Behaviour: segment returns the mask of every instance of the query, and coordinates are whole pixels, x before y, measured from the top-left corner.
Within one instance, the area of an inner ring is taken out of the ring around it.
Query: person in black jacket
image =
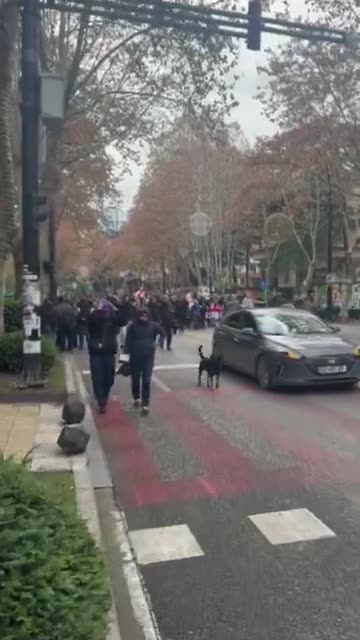
[[[105,300],[101,300],[97,308],[90,313],[88,319],[88,346],[90,362],[90,368],[94,394],[99,408],[99,413],[105,413],[110,392],[112,386],[114,381],[115,367],[115,357],[117,350],[117,324],[115,310],[112,304]]]
[[[90,306],[89,302],[81,298],[78,305],[77,326],[76,325],[77,333],[77,344],[79,349],[83,350],[87,333],[88,315],[89,317]]]
[[[164,331],[161,325],[151,320],[151,313],[146,307],[138,308],[135,320],[129,326],[127,332],[125,346],[125,353],[129,354],[131,374],[132,393],[135,407],[140,407],[140,394],[143,415],[147,415],[149,411],[150,391],[151,378],[154,362],[156,340],[157,336],[164,337]],[[141,385],[141,395],[140,392],[140,383]]]
[[[169,300],[165,296],[159,303],[159,307],[160,323],[163,328],[166,339],[166,346],[168,351],[171,351],[171,346],[172,342],[173,332],[175,322],[174,311],[172,306]],[[163,339],[160,344],[161,348],[165,347]]]

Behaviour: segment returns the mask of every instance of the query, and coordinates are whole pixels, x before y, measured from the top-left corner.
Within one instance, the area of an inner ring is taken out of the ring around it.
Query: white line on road
[[[154,371],[167,370],[172,370],[191,369],[198,368],[199,364],[197,363],[179,363],[177,364],[167,364],[155,365],[154,367]]]
[[[126,579],[134,613],[138,623],[143,632],[145,640],[160,640],[160,636],[155,618],[150,606],[150,599],[144,585],[135,560],[130,544],[128,536],[128,529],[125,514],[114,511],[113,513],[116,523],[117,538],[122,556],[123,560],[123,570]]]
[[[165,562],[204,556],[204,553],[187,524],[181,524],[154,528],[150,528],[139,530],[129,531],[129,537],[137,558],[138,564],[143,565]]]
[[[65,369],[66,385],[68,393],[73,393],[76,391],[76,387],[75,378],[73,370],[71,356],[67,355],[65,355]]]
[[[153,374],[152,379],[154,383],[158,388],[164,392],[171,392],[171,388],[165,383],[161,380],[160,379],[157,375]]]
[[[176,370],[197,369],[199,365],[197,364],[199,363],[179,363],[177,364],[167,364],[155,365],[154,367],[154,371],[169,370]],[[82,370],[82,374],[88,376],[86,375],[90,375],[90,370]]]
[[[306,508],[301,508],[275,512],[256,514],[248,517],[267,539],[272,545],[277,545],[316,540],[325,538],[336,537],[336,534],[330,529],[318,518]]]

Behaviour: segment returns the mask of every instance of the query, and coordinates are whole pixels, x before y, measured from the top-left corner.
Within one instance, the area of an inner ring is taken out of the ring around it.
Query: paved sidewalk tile
[[[33,447],[40,416],[40,404],[30,405],[5,404],[0,406],[0,451],[6,457],[13,457],[18,460],[22,460],[30,452]]]

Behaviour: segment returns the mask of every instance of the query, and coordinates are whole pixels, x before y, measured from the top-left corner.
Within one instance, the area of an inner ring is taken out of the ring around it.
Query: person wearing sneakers
[[[125,344],[125,354],[129,354],[132,394],[135,407],[139,407],[141,401],[142,411],[143,415],[147,415],[149,411],[150,391],[151,379],[154,362],[156,340],[159,335],[163,339],[165,335],[164,329],[159,323],[152,321],[149,309],[145,307],[140,307],[137,311],[135,319],[128,327]]]

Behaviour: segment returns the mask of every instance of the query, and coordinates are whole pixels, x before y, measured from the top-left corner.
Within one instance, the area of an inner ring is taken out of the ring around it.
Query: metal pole
[[[24,362],[22,386],[38,386],[41,382],[41,333],[39,309],[40,304],[38,232],[35,222],[34,199],[38,191],[38,150],[39,138],[38,134],[39,120],[38,88],[39,74],[38,26],[39,12],[38,0],[27,0],[23,3],[22,16],[22,80],[21,84],[22,102],[22,221],[23,243],[23,329],[24,333],[23,350]]]
[[[49,263],[50,267],[49,276],[49,285],[50,301],[55,304],[57,296],[56,267],[56,242],[55,227],[54,210],[52,205],[49,212],[48,228],[49,238]]]
[[[36,143],[34,126],[36,106],[35,85],[35,79],[37,72],[37,59],[34,40],[34,22],[36,18],[36,8],[37,0],[28,0],[23,4],[22,17],[22,71],[21,75],[22,111],[22,216],[23,238],[23,266],[32,274],[36,273],[36,267],[33,226],[34,225],[33,194],[36,171],[33,160],[34,147]]]

